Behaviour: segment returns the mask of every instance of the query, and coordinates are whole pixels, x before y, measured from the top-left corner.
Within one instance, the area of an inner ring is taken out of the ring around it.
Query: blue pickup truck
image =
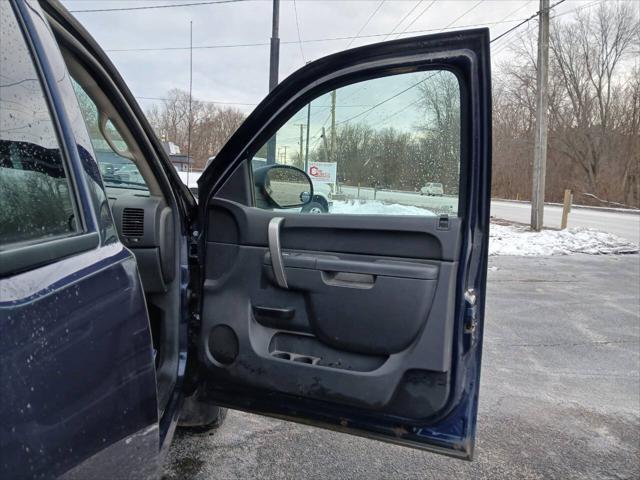
[[[130,90],[98,44],[57,1],[9,0],[0,4],[0,478],[159,478],[163,457],[177,427],[216,428],[226,407],[296,421],[466,459],[473,456],[480,370],[488,244],[491,145],[489,35],[486,29],[466,30],[368,45],[313,61],[284,80],[255,109],[198,179],[199,203],[181,181]],[[310,215],[300,211],[313,197],[313,184],[302,170],[278,164],[252,169],[249,162],[282,125],[323,94],[377,81],[398,82],[412,74],[419,78],[438,70],[455,80],[459,103],[455,175],[459,174],[459,203],[456,215]],[[116,156],[127,176],[109,173],[100,162]]]

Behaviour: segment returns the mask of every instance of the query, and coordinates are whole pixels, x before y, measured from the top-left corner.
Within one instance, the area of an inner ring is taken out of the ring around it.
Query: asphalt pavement
[[[182,479],[340,478],[357,479],[476,479],[601,478],[605,479],[640,478],[640,259],[639,255],[601,256],[576,255],[553,257],[490,257],[490,264],[476,459],[466,462],[416,450],[260,416],[231,411],[222,427],[210,435],[177,433],[165,466],[165,480]]]

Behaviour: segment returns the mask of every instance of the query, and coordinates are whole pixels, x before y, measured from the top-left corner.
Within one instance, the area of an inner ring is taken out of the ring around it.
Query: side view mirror
[[[254,171],[254,181],[256,189],[256,193],[262,196],[262,199],[258,198],[257,201],[264,200],[271,208],[290,208],[301,207],[310,202],[313,197],[313,185],[309,176],[302,170],[292,166],[286,165],[273,164],[259,168]]]

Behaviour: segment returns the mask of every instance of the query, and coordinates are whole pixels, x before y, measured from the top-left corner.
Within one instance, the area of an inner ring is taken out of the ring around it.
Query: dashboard
[[[165,292],[174,276],[175,246],[175,238],[173,212],[162,197],[152,195],[145,191],[122,188],[113,188],[107,187],[109,201],[121,242],[134,253],[137,260],[139,270],[145,292],[152,293],[158,293]]]

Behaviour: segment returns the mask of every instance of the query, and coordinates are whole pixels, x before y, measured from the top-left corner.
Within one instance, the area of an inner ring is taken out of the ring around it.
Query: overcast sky
[[[117,50],[189,47],[189,22],[193,21],[193,47],[214,46],[218,48],[195,49],[193,55],[193,98],[208,101],[229,102],[247,112],[267,94],[272,0],[251,0],[238,2],[166,8],[103,12],[74,12],[76,16],[108,53],[145,109],[155,102],[139,97],[162,98],[172,88],[189,89],[189,49],[176,50],[115,51]],[[493,39],[536,12],[539,0],[436,0],[365,0],[282,0],[280,10],[280,80],[309,61],[346,48],[396,38],[396,34],[386,36],[391,32],[418,35],[417,31],[436,31],[445,27],[490,26]],[[202,0],[62,0],[68,10],[107,9],[195,3]],[[495,59],[508,53],[504,46],[528,28],[536,28],[536,23],[532,21],[493,45]],[[593,8],[598,0],[567,0],[553,10],[556,15],[580,8]],[[357,36],[367,38],[315,41],[311,40]],[[219,47],[239,44],[264,44],[251,46]],[[296,9],[300,36],[303,42],[298,44],[298,29],[296,25]]]

